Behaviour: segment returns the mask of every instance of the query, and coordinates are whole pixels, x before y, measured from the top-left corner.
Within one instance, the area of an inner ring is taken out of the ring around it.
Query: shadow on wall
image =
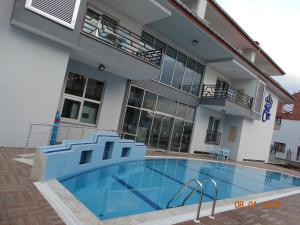
[[[132,140],[122,139],[114,132],[98,132],[91,135],[90,139],[82,140],[69,140],[65,141],[60,145],[56,145],[40,147],[36,153],[31,173],[31,178],[34,180],[38,180],[42,181],[57,178],[62,178],[83,172],[95,168],[119,163],[136,160],[143,160],[146,152],[146,146],[142,143],[137,143]]]

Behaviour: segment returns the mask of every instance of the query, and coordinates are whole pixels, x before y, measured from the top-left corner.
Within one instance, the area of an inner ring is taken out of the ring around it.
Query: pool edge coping
[[[99,219],[56,179],[53,179],[45,182],[34,182],[34,184],[44,197],[65,223],[67,225],[102,225],[121,224],[119,225],[136,224],[150,225],[159,224],[172,224],[194,219],[195,217],[198,204],[196,204],[175,208],[167,209],[122,217],[101,221]],[[235,209],[234,201],[243,200],[247,207],[249,201],[255,201],[259,203],[276,199],[300,193],[300,187],[293,187],[267,192],[263,192],[244,196],[221,200],[217,200],[216,214],[219,213]],[[227,162],[217,162],[212,160],[172,156],[145,156],[146,159],[153,158],[178,159],[182,159],[206,161],[225,164]],[[208,216],[210,213],[211,207],[211,203],[202,203],[201,217]],[[276,172],[300,178],[299,176],[295,176],[287,173],[251,166],[244,165],[228,162],[229,164]]]

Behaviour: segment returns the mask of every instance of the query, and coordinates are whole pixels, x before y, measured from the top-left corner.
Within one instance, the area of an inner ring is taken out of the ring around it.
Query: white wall
[[[205,70],[205,74],[203,83],[206,85],[214,85],[216,84],[216,80],[219,78],[228,82],[229,83],[231,83],[231,80],[223,74],[219,72],[210,66],[207,65]]]
[[[268,159],[270,148],[272,137],[273,129],[275,121],[277,107],[278,101],[278,97],[266,89],[265,93],[265,97],[271,94],[273,101],[273,105],[271,111],[271,119],[263,123],[262,120],[256,120],[244,119],[242,131],[241,141],[240,143],[238,156],[237,160],[249,159],[262,160],[267,161]],[[263,101],[264,106],[265,101]]]
[[[224,119],[224,127],[222,135],[222,147],[226,148],[230,150],[230,159],[237,160],[239,151],[240,149],[240,139],[242,131],[243,124],[244,118],[236,116],[226,115]],[[228,140],[229,132],[231,127],[236,127],[237,129],[237,135],[235,141],[230,141]]]
[[[273,131],[272,142],[273,145],[275,141],[276,142],[285,143],[286,145],[285,152],[283,153],[277,152],[276,155],[278,157],[284,158],[286,157],[286,153],[289,149],[293,152],[291,158],[292,160],[296,160],[297,150],[300,145],[300,121],[291,120],[287,120],[283,119],[281,123],[281,125],[280,130],[275,130]]]
[[[55,44],[31,34],[18,29],[10,25],[10,18],[14,1],[8,0],[2,0],[0,3],[0,28],[1,32],[0,39],[0,59],[1,77],[0,88],[1,92],[0,97],[0,146],[23,147],[29,130],[29,123],[37,122],[52,123],[54,119],[57,108],[69,57],[69,53],[67,49],[59,45]]]
[[[242,89],[243,89],[245,94],[249,95],[251,97],[255,97],[256,90],[257,84],[257,79],[249,79],[245,80],[234,80],[233,79],[232,84],[235,88]]]
[[[193,133],[190,146],[190,153],[192,153],[195,151],[207,152],[210,145],[206,144],[205,143],[206,134],[208,126],[209,121],[209,117],[212,116],[221,120],[221,122],[219,126],[219,130],[221,133],[223,129],[222,125],[224,120],[222,114],[215,111],[209,109],[200,105],[199,105],[196,110]]]

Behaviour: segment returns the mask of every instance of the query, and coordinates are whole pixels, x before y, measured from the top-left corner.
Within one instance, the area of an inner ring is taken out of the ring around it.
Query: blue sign
[[[271,115],[271,113],[270,113],[273,103],[273,101],[271,95],[267,96],[265,99],[265,103],[262,115],[262,121],[265,122],[270,119]]]

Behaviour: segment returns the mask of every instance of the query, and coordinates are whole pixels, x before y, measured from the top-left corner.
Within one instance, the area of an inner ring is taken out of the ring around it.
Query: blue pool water
[[[210,177],[216,181],[219,189],[218,200],[287,188],[300,186],[300,179],[280,173],[227,164],[193,160],[161,159],[148,159],[150,160],[137,161],[120,164],[101,168],[78,175],[59,180],[63,185],[101,220],[165,209],[168,201],[175,192],[188,180],[192,178],[198,178],[200,181]],[[213,195],[213,189],[208,184],[204,190],[204,201],[211,201],[210,197]],[[199,193],[197,193],[185,203],[192,204],[198,203],[199,199]],[[172,205],[176,206],[188,192],[182,194]]]

